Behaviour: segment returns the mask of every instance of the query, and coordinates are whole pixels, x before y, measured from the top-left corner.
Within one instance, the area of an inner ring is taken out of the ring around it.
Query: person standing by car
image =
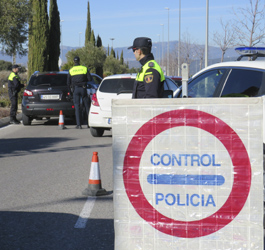
[[[67,82],[67,84],[71,92],[73,92],[73,97],[75,109],[76,123],[76,129],[82,129],[81,122],[81,100],[84,105],[86,113],[86,115],[88,115],[89,109],[89,102],[87,92],[87,83],[88,81],[92,81],[92,78],[88,69],[84,66],[80,65],[80,59],[77,55],[75,58],[74,56],[74,67],[72,67],[69,71]],[[87,118],[86,121],[87,123]]]
[[[162,98],[164,93],[164,85],[165,77],[161,68],[158,63],[154,59],[152,52],[151,54],[152,43],[151,39],[146,37],[139,37],[134,40],[133,45],[127,49],[132,49],[134,54],[137,61],[139,61],[142,66],[138,74],[134,83],[133,89],[133,93],[132,97],[133,99],[142,98]]]
[[[18,106],[18,94],[20,91],[24,86],[24,84],[21,84],[19,74],[18,76],[19,69],[20,67],[16,64],[12,66],[12,71],[9,76],[8,79],[8,90],[9,98],[11,102],[10,115],[10,123],[13,124],[20,124],[20,121],[17,120],[16,117]]]

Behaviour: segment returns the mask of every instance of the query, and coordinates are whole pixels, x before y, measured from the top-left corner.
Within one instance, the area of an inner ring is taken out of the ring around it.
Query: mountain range
[[[123,51],[124,62],[128,64],[130,68],[135,67],[135,68],[139,68],[140,66],[139,62],[136,61],[134,55],[132,51],[127,49],[129,46],[127,47],[120,47],[114,48],[116,55],[120,56],[122,51]],[[221,52],[220,48],[212,46],[209,46],[208,55],[208,57],[209,65],[218,62],[220,62],[221,58]],[[158,43],[153,43],[152,52],[154,54],[155,58],[157,61],[161,60],[162,48],[162,44],[163,46],[163,53],[166,57],[167,51],[167,42],[161,43],[163,42],[156,42]],[[235,51],[234,49],[228,49],[225,54],[225,59],[223,60],[234,60],[236,59],[238,55]],[[65,55],[66,55],[68,51],[77,49],[79,47],[74,47],[66,46],[62,45],[61,48],[63,52],[63,61],[66,62],[66,58]],[[17,63],[22,65],[25,66],[27,65],[27,56],[19,57],[19,55],[17,55],[16,62]],[[169,50],[171,51],[176,50],[178,45],[178,41],[171,41],[169,44]],[[0,60],[2,60],[12,62],[12,57],[2,54],[0,54]],[[193,72],[196,68],[199,68],[196,66],[192,66],[194,67],[190,67],[190,69],[191,73],[195,73],[197,70]],[[192,64],[196,64],[196,61]],[[197,63],[199,63],[198,61],[197,59]],[[205,45],[200,45],[203,46]],[[107,52],[107,47],[106,50]]]

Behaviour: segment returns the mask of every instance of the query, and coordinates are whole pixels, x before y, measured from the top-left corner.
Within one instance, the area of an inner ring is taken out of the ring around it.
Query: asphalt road
[[[32,126],[10,125],[0,128],[0,249],[10,250],[15,249],[57,249],[88,249],[95,250],[104,249],[109,250],[114,249],[113,206],[112,138],[110,132],[106,132],[102,138],[92,138],[89,129],[76,130],[74,125],[65,119],[66,130],[58,129],[58,119],[52,119],[48,121],[33,121]],[[97,197],[87,197],[82,195],[82,191],[88,187],[88,182],[93,151],[98,152],[102,187],[107,190],[108,195]]]

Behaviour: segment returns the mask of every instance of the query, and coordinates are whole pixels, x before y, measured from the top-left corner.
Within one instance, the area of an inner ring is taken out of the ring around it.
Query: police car
[[[236,50],[240,55],[237,61],[233,61],[214,64],[203,69],[191,77],[188,82],[188,97],[238,97],[253,97],[265,95],[265,60],[255,60],[265,56],[265,48],[244,47],[236,48]],[[182,97],[182,87],[180,87],[179,92],[176,97]],[[243,58],[247,58],[247,60],[240,60]]]
[[[208,66],[191,77],[188,82],[188,98],[222,97],[229,97],[233,98],[242,97],[256,97],[265,96],[265,48],[261,47],[240,47],[235,49],[240,55],[236,61],[234,61],[219,63]],[[182,97],[182,86],[178,91],[177,98]],[[265,150],[265,132],[263,138],[263,147]],[[265,97],[263,106],[265,107]],[[264,202],[265,200],[265,191],[264,193]]]
[[[234,61],[219,63],[208,66],[191,77],[188,82],[188,97],[191,98],[220,97],[252,97],[265,96],[265,48],[261,47],[240,47],[235,49],[240,55],[236,61]],[[182,97],[182,85],[178,90],[177,98]],[[265,144],[265,136],[263,136],[263,141]]]

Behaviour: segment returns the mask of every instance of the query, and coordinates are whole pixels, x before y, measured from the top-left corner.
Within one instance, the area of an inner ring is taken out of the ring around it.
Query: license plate
[[[108,118],[108,124],[111,124],[112,120],[111,118]]]
[[[44,100],[59,100],[59,95],[41,95],[41,99]]]

